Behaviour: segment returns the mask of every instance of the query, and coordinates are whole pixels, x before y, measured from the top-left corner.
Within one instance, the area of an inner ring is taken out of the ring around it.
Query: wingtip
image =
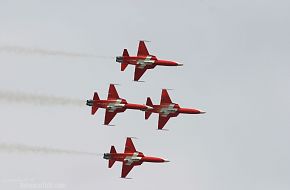
[[[171,88],[164,88],[161,90],[164,90],[171,91],[175,89]]]
[[[132,81],[137,82],[144,82],[146,81],[140,80],[135,80],[135,79]]]
[[[102,125],[109,126],[116,126],[112,124],[104,124],[106,123],[102,124]]]
[[[159,131],[169,131],[169,129],[156,129]]]
[[[129,180],[134,178],[122,177],[122,176],[119,178],[124,179],[126,179]]]
[[[122,84],[116,83],[110,83],[110,85],[120,86]]]
[[[139,40],[139,42],[143,41],[144,42],[150,42],[152,41],[148,40],[142,39],[144,40]]]
[[[130,137],[126,137],[129,138],[133,139],[137,139],[139,138],[132,136],[128,136]]]

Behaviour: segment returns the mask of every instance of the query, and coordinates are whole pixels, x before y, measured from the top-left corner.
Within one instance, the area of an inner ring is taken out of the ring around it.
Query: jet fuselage
[[[167,115],[171,117],[175,117],[179,115],[179,113],[188,114],[198,114],[203,113],[203,112],[196,109],[188,108],[181,108],[178,104],[172,103],[169,104],[153,105],[153,109],[149,111],[156,113],[158,113],[162,115]]]
[[[168,161],[161,158],[149,156],[143,156],[145,155],[141,152],[136,152],[132,153],[105,153],[103,157],[104,159],[116,161],[123,162],[128,165],[134,164],[135,165],[140,165],[144,162],[156,162],[154,163],[168,162]]]
[[[141,110],[143,111],[152,109],[151,107],[146,105],[140,104],[135,104],[129,103],[124,99],[111,99],[107,100],[87,100],[87,105],[90,106],[95,106],[95,107],[107,109],[113,111],[117,110],[119,112],[123,112],[127,109],[132,109]]]
[[[153,69],[156,65],[163,66],[182,66],[182,64],[179,64],[173,61],[165,60],[159,60],[155,57],[157,56],[147,55],[149,56],[120,56],[116,57],[116,62],[129,64],[133,65],[137,65],[139,69],[140,68]]]

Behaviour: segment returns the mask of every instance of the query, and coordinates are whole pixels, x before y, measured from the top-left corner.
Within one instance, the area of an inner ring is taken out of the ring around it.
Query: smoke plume
[[[85,102],[83,100],[73,99],[62,97],[58,97],[43,95],[34,94],[30,94],[18,92],[0,91],[0,102],[19,103],[25,103],[37,105],[54,105],[67,106],[65,105],[74,106],[84,106],[85,104]]]
[[[0,53],[4,52],[8,53],[21,54],[26,54],[46,56],[56,56],[75,57],[79,57],[96,58],[111,59],[115,57],[109,56],[101,56],[92,54],[78,53],[64,51],[56,50],[51,50],[39,48],[20,47],[18,46],[0,46]]]
[[[14,144],[0,143],[0,153],[20,153],[24,154],[28,153],[37,154],[55,154],[60,155],[58,154],[73,155],[78,155],[97,156],[102,154],[100,154],[88,152],[79,151],[71,150],[58,149],[45,147],[34,146],[19,144]]]

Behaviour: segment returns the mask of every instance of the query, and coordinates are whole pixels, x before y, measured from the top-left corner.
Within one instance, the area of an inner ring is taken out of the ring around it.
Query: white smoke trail
[[[27,103],[37,105],[53,105],[68,106],[66,105],[73,106],[83,106],[85,105],[85,101],[76,99],[72,99],[61,97],[48,96],[46,95],[29,94],[18,92],[0,91],[0,102],[19,103]]]
[[[72,150],[68,150],[52,148],[36,146],[25,145],[21,144],[14,144],[0,143],[0,153],[16,153],[25,154],[29,153],[36,154],[57,154],[76,155],[81,155],[94,156],[98,156],[102,155],[102,154],[87,152]]]
[[[30,54],[46,56],[56,56],[75,57],[79,57],[96,58],[111,59],[115,57],[111,56],[101,56],[92,54],[78,53],[69,52],[57,50],[51,50],[39,48],[20,47],[18,46],[0,46],[0,53],[7,52],[5,53],[23,54]]]

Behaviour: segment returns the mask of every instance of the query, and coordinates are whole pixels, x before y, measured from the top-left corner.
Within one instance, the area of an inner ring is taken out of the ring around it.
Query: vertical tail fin
[[[129,55],[128,51],[129,50],[125,49],[123,51],[123,58],[125,56],[126,57],[130,56]]]
[[[121,64],[121,71],[124,71],[128,65],[124,59],[126,59],[124,57],[129,57],[129,54],[127,49],[124,49],[123,51],[123,60]]]
[[[153,104],[150,98],[151,97],[147,97],[146,105],[152,107],[153,107]],[[145,111],[145,119],[147,120],[150,116],[152,113],[150,110],[149,111]]]
[[[93,104],[92,107],[91,114],[94,115],[98,109],[98,107],[96,105],[95,101],[99,100],[99,97],[96,91],[94,94],[93,100]]]
[[[110,168],[114,165],[115,161],[116,160],[109,160],[108,167]],[[115,153],[117,153],[115,147],[113,146],[111,146],[110,154]]]

